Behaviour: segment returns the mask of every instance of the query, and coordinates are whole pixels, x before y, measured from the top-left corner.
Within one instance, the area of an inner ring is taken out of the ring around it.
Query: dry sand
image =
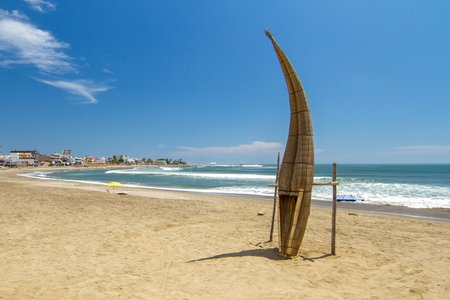
[[[15,176],[16,171],[0,171],[0,299],[265,299],[450,299],[450,222],[374,214],[369,212],[340,209],[337,216],[337,256],[329,256],[330,224],[330,208],[314,205],[299,258],[284,260],[277,255],[276,243],[257,245],[268,240],[272,202],[258,199],[160,191],[127,189],[127,196],[106,193],[103,187],[74,183],[31,179]],[[258,217],[260,211],[267,213]]]

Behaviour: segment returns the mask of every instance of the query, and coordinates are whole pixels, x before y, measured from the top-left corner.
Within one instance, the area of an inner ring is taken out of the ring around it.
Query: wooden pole
[[[275,182],[274,195],[273,208],[271,224],[270,233],[269,242],[272,242],[273,240],[273,235],[275,216],[276,211],[276,207],[278,188],[278,179],[280,164],[280,152],[278,152],[277,165],[276,177]]]
[[[332,191],[333,196],[332,215],[332,223],[331,234],[332,232],[331,241],[331,253],[332,255],[336,255],[336,251],[335,247],[336,241],[336,219],[337,199],[337,188],[336,184],[333,184],[332,189],[333,187],[333,193]],[[337,180],[337,168],[336,163],[333,163],[332,172],[333,172],[332,177],[332,182],[336,182]]]

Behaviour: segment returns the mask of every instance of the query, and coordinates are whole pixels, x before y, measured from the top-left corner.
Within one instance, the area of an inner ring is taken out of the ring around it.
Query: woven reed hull
[[[280,195],[279,198],[280,225],[279,248],[280,254],[289,257],[298,255],[299,249],[303,239],[310,211],[311,197],[303,194],[299,196]]]
[[[265,31],[272,43],[280,63],[285,79],[289,94],[290,109],[291,113],[288,139],[279,176],[278,188],[279,198],[279,218],[280,222],[279,239],[280,254],[286,256],[296,256],[298,252],[303,239],[310,211],[311,201],[311,193],[314,175],[314,146],[312,125],[307,98],[301,82],[295,70],[285,54],[274,39],[270,32]]]

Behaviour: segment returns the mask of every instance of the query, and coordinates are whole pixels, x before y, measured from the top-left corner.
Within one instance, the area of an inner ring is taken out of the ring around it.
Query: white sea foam
[[[233,186],[231,187],[223,187],[210,189],[208,190],[217,193],[235,194],[250,195],[269,196],[273,196],[274,192],[274,188],[268,187],[254,187],[256,186],[246,187]]]
[[[55,172],[33,172],[31,173],[17,174],[17,176],[27,177],[32,178],[47,180],[54,181],[64,181],[71,182],[84,183],[98,185],[106,185],[104,184],[106,183],[97,181],[77,180],[67,179],[63,179],[48,177],[47,175]]]
[[[255,174],[249,174],[227,173],[217,173],[195,172],[181,172],[171,171],[167,172],[156,169],[127,169],[125,170],[114,170],[106,171],[105,174],[118,174],[141,175],[147,175],[170,176],[179,176],[195,178],[215,179],[236,180],[275,180],[275,175]]]
[[[331,177],[324,177],[316,176],[315,178],[314,176],[314,181],[317,182],[331,182]]]
[[[255,164],[245,164],[240,166],[243,166],[241,167],[248,168],[260,168],[264,167],[263,165]]]
[[[347,194],[359,194],[365,199],[364,203],[386,205],[396,205],[405,206],[413,208],[450,208],[450,187],[431,186],[416,184],[388,183],[372,182],[366,182],[346,180],[347,181],[341,181],[337,192]],[[331,187],[317,186],[313,188],[313,198],[327,200],[331,200]]]
[[[39,178],[44,179],[48,178],[48,175],[53,173],[55,172],[33,172],[31,173],[17,174],[18,176],[34,178]]]
[[[178,171],[183,169],[180,167],[161,167],[159,168],[165,171]]]

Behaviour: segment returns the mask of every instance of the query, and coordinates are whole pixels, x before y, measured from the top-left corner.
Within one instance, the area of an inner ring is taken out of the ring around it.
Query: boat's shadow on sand
[[[257,248],[259,249],[242,250],[244,251],[235,252],[220,254],[204,258],[196,259],[187,262],[197,262],[209,260],[238,257],[244,257],[248,256],[261,257],[276,261],[281,260],[290,260],[278,254],[278,248]],[[316,260],[325,258],[331,256],[331,254],[322,254],[324,255],[313,257],[308,257],[300,255],[296,258],[312,262]]]

